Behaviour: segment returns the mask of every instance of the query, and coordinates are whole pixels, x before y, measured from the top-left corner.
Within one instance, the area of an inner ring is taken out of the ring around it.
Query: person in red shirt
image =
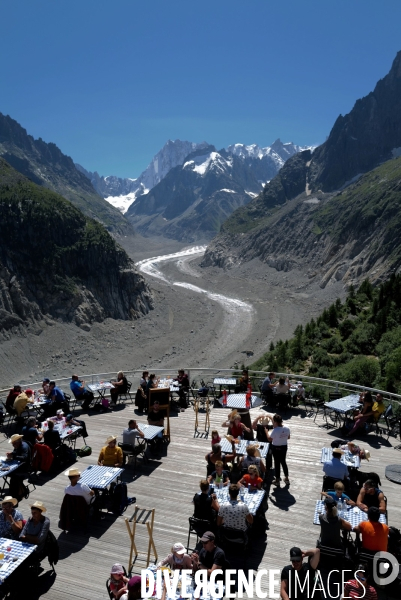
[[[389,527],[385,524],[379,522],[380,512],[377,507],[370,507],[368,510],[368,521],[361,522],[358,526],[353,528],[353,532],[361,533],[362,537],[362,544],[363,548],[374,552],[383,551],[387,551],[388,541]]]
[[[238,482],[245,487],[248,487],[249,491],[253,491],[257,489],[261,490],[263,483],[263,479],[259,475],[258,469],[255,464],[248,467],[248,474],[244,475],[242,479]]]
[[[360,564],[356,572],[355,579],[352,579],[346,582],[344,587],[344,591],[342,596],[342,600],[345,600],[351,598],[362,598],[365,600],[377,600],[377,592],[368,582],[366,565]]]

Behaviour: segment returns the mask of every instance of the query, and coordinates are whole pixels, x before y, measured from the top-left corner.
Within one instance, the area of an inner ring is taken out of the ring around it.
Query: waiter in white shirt
[[[286,456],[288,447],[287,443],[290,438],[290,428],[283,426],[282,417],[276,413],[273,417],[273,429],[267,437],[268,441],[271,442],[274,461],[275,473],[275,477],[273,480],[273,485],[279,485],[280,479],[280,467],[282,466],[285,478],[284,479],[285,484],[289,484],[288,469],[286,462]]]

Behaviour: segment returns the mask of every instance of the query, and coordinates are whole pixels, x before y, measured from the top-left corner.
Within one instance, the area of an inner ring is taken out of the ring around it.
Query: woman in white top
[[[288,469],[286,462],[287,446],[287,442],[290,437],[290,428],[283,426],[281,415],[275,414],[273,417],[273,429],[268,436],[268,440],[272,443],[272,449],[274,461],[275,473],[275,477],[273,481],[273,485],[279,485],[280,479],[280,467],[282,466],[285,478],[284,479],[285,483],[289,484]]]

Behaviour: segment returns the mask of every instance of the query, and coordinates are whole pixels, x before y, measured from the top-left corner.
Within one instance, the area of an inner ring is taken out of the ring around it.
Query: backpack
[[[64,444],[62,444],[57,450],[56,455],[56,459],[59,463],[63,464],[76,462],[77,456],[76,452]]]
[[[114,487],[112,494],[111,503],[111,510],[115,513],[121,515],[126,509],[129,504],[127,485],[121,482],[122,483],[117,483]]]
[[[90,446],[86,445],[83,446],[83,447],[77,450],[76,451],[77,456],[81,458],[86,456],[90,456],[92,453],[92,449]]]

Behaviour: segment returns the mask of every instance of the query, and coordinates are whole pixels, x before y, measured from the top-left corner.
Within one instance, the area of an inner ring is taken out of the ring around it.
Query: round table
[[[388,465],[385,469],[385,475],[387,479],[396,483],[401,484],[401,465],[399,464],[394,464],[392,465]]]

